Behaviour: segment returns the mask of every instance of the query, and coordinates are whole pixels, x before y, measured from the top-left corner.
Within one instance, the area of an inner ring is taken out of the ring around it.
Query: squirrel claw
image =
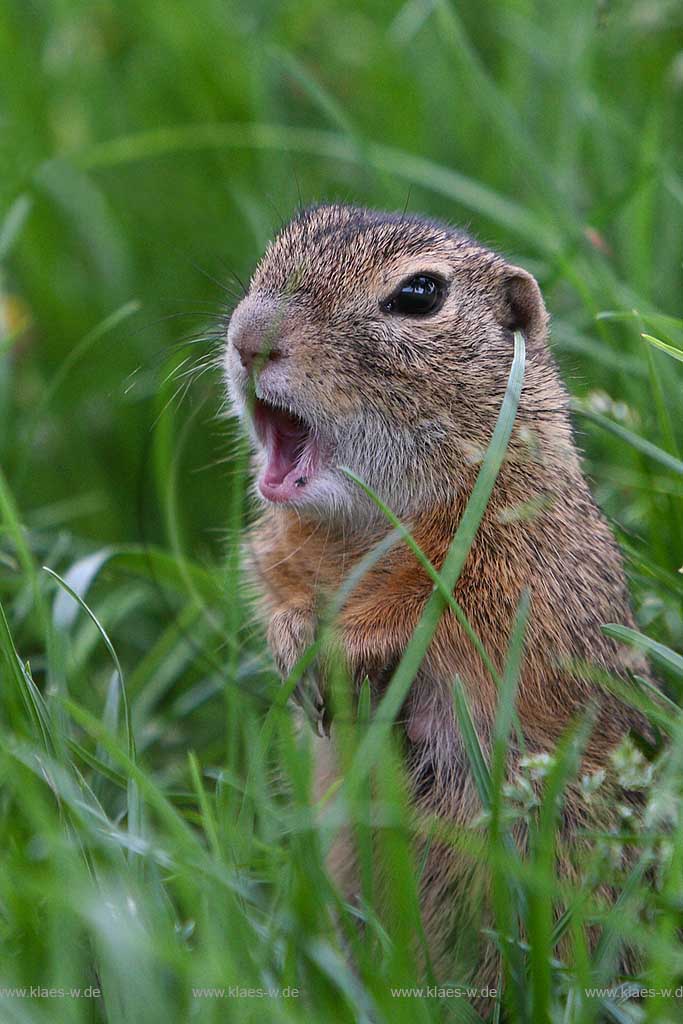
[[[313,730],[318,737],[329,737],[330,717],[315,677],[308,673],[304,679],[298,683],[292,695],[295,701],[304,712]]]

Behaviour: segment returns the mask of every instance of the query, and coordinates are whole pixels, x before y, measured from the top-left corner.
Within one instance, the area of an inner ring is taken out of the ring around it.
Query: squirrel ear
[[[527,336],[536,334],[545,330],[548,317],[539,287],[534,277],[522,268],[514,266],[506,266],[502,274],[503,303],[502,320],[504,326],[511,330],[522,330]]]

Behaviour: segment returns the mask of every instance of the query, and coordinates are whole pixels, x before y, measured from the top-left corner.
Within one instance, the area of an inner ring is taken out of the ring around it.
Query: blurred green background
[[[340,200],[426,212],[462,226],[537,274],[552,314],[554,348],[571,391],[596,414],[667,452],[662,463],[585,417],[576,417],[577,433],[597,495],[633,556],[628,566],[641,624],[672,646],[683,644],[678,569],[683,563],[683,486],[666,465],[682,444],[681,364],[642,340],[643,331],[680,346],[683,313],[683,12],[676,2],[461,2],[236,4],[224,0],[119,2],[8,2],[0,12],[2,134],[0,248],[4,341],[0,342],[0,464],[44,593],[53,586],[39,570],[44,562],[63,575],[83,557],[116,546],[156,549],[215,574],[227,609],[241,603],[242,585],[230,570],[243,502],[235,481],[236,428],[224,417],[222,377],[215,367],[227,318],[269,237],[300,203]],[[92,601],[114,633],[123,662],[133,667],[184,607],[187,597],[158,567],[105,562],[93,575]],[[0,583],[25,657],[41,670],[43,637],[16,545],[7,531],[0,539]],[[209,660],[214,700],[227,675],[224,609],[204,616],[207,634],[198,645]],[[188,644],[162,689],[164,699],[206,682],[207,665]],[[92,634],[82,659],[95,709],[108,679],[108,660]],[[208,744],[208,736],[183,720],[193,743]],[[221,733],[206,710],[212,736]]]
[[[681,397],[683,332],[683,9],[677,0],[457,0],[306,2],[4,0],[0,15],[0,595],[19,653],[46,694],[64,692],[110,726],[115,719],[110,656],[93,621],[53,599],[57,589],[41,565],[67,576],[111,636],[126,675],[139,751],[165,793],[181,810],[190,804],[186,749],[197,749],[203,767],[219,764],[238,778],[253,751],[264,702],[277,686],[244,600],[235,540],[244,517],[239,436],[224,414],[222,381],[215,366],[227,317],[268,238],[300,203],[339,200],[428,213],[464,227],[537,275],[553,318],[553,347],[577,405],[577,435],[596,494],[623,543],[640,627],[677,650],[683,645],[683,486]],[[19,885],[28,889],[3,924],[8,949],[21,949],[32,969],[60,974],[59,921],[83,928],[77,909],[57,906],[47,941],[32,907],[60,889],[59,876],[28,863],[23,844],[38,820],[50,822],[49,843],[63,838],[38,794],[26,823],[9,797],[3,817],[14,859],[0,890],[9,906]],[[256,872],[278,878],[289,831],[262,833],[257,814],[238,856]],[[73,754],[115,821],[127,814],[118,790],[108,791],[91,745]],[[151,989],[159,1019],[170,1020],[162,985]],[[214,947],[226,965],[233,948],[218,929]],[[336,997],[322,986],[319,1011],[328,1019]],[[11,792],[27,794],[27,780],[9,774]],[[243,811],[228,809],[225,816],[247,832]],[[652,334],[675,354],[642,338]],[[263,779],[274,765],[263,755]],[[200,973],[211,979],[210,955]]]
[[[462,2],[250,4],[222,2],[6,2],[0,15],[2,134],[0,197],[5,216],[2,283],[6,314],[26,316],[31,323],[3,358],[0,413],[2,464],[9,478],[23,477],[18,497],[24,515],[59,521],[58,503],[67,502],[69,531],[94,543],[140,537],[140,485],[151,536],[162,537],[154,481],[144,460],[172,345],[201,332],[239,290],[269,236],[301,202],[335,199],[428,212],[465,227],[538,274],[555,321],[555,347],[575,393],[603,388],[615,399],[633,403],[644,418],[641,430],[656,440],[649,402],[641,403],[647,372],[636,324],[595,322],[595,313],[613,308],[681,314],[683,44],[681,4],[662,2]],[[229,484],[225,467],[213,465],[224,448],[219,430],[200,413],[192,427],[191,465],[183,465],[182,512],[191,548],[216,553]],[[629,459],[604,465],[599,440],[586,440],[608,506],[625,524],[648,531],[624,471]],[[40,403],[83,337],[118,311],[121,319],[75,359],[46,407]],[[215,374],[190,387],[192,398],[219,402],[220,382]],[[18,196],[30,203],[15,232]],[[202,361],[195,346],[178,357]]]

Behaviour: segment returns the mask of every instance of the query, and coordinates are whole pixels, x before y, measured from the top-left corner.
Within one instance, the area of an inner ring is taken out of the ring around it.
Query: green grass
[[[451,834],[449,840],[490,866],[496,939],[504,954],[507,1000],[496,1009],[516,1022],[676,1021],[683,1003],[662,991],[682,985],[683,771],[683,446],[682,383],[683,92],[681,11],[673,2],[430,1],[237,5],[229,0],[6,2],[0,11],[0,679],[0,1022],[249,1021],[475,1022],[466,998],[397,998],[390,987],[426,984],[406,785],[385,719],[370,720],[366,698],[342,740],[347,780],[317,808],[313,801],[310,738],[299,734],[279,685],[245,597],[237,540],[251,510],[245,494],[245,454],[238,428],[223,417],[222,381],[213,367],[222,324],[269,236],[302,200],[340,199],[427,212],[464,226],[537,274],[552,314],[554,349],[575,403],[577,435],[596,496],[612,522],[626,555],[639,633],[606,624],[613,636],[646,650],[666,687],[665,705],[643,684],[622,690],[671,742],[654,773],[635,751],[624,752],[619,768],[651,793],[645,820],[597,842],[583,866],[587,879],[614,885],[619,897],[612,909],[598,904],[589,887],[557,886],[551,854],[560,797],[569,783],[599,788],[599,780],[576,780],[587,721],[565,737],[552,763],[527,766],[513,791],[503,787],[503,755],[516,721],[514,698],[526,613],[522,604],[505,668],[491,762],[482,755],[462,688],[453,695],[482,799],[482,832]],[[363,884],[363,933],[324,869],[325,849],[345,821],[355,829]],[[636,1006],[585,994],[611,982],[617,948],[624,936],[638,939],[649,996]],[[424,625],[397,673],[386,710],[394,711],[470,541],[461,530]],[[288,989],[290,998],[193,997],[193,988]],[[388,907],[373,892],[374,860],[390,865],[397,884]],[[509,824],[522,816],[530,823],[530,853],[521,859],[509,842]],[[67,989],[64,997],[2,995],[7,986]],[[596,950],[587,949],[583,928],[595,918],[603,931]],[[623,842],[637,850],[630,869],[616,865]],[[68,989],[101,988],[100,998],[70,998]],[[491,461],[505,449],[500,435],[489,451]],[[558,891],[566,913],[553,918]]]

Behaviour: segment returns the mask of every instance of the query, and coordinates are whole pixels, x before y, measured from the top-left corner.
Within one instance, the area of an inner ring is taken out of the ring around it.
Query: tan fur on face
[[[589,493],[573,441],[567,399],[547,343],[548,318],[535,280],[526,272],[448,227],[428,220],[333,205],[303,212],[272,242],[257,269],[237,319],[277,306],[279,338],[286,351],[265,397],[281,400],[315,426],[331,464],[348,465],[409,523],[416,540],[439,569],[464,510],[503,398],[512,359],[514,329],[523,329],[527,343],[527,366],[518,414],[506,461],[454,593],[499,670],[503,667],[514,614],[524,588],[531,594],[531,614],[517,706],[526,743],[531,751],[551,750],[571,719],[593,701],[601,702],[599,725],[585,752],[589,770],[605,764],[611,749],[636,720],[629,711],[565,668],[569,661],[589,661],[616,673],[647,666],[600,632],[602,622],[633,624],[619,551]],[[347,477],[337,474],[333,500],[295,509],[267,507],[251,535],[252,559],[274,655],[283,673],[290,670],[316,628],[316,609],[336,592],[349,572],[388,530]],[[465,824],[478,803],[452,711],[452,686],[456,673],[463,679],[484,743],[490,734],[497,701],[496,687],[453,615],[445,613],[403,710],[407,764],[414,780],[417,807]],[[410,640],[433,586],[405,545],[398,545],[366,574],[340,611],[336,626],[352,678],[368,675],[378,697]],[[472,868],[438,844],[429,856],[423,886],[423,911],[437,966],[446,972],[458,898],[471,886]],[[380,304],[401,279],[415,273],[439,273],[449,289],[441,310],[425,318],[389,316]],[[572,836],[584,814],[574,793],[564,828]],[[229,350],[228,365],[238,406],[241,383]],[[483,948],[480,962],[497,970],[494,958]],[[351,850],[335,853],[349,867]]]

